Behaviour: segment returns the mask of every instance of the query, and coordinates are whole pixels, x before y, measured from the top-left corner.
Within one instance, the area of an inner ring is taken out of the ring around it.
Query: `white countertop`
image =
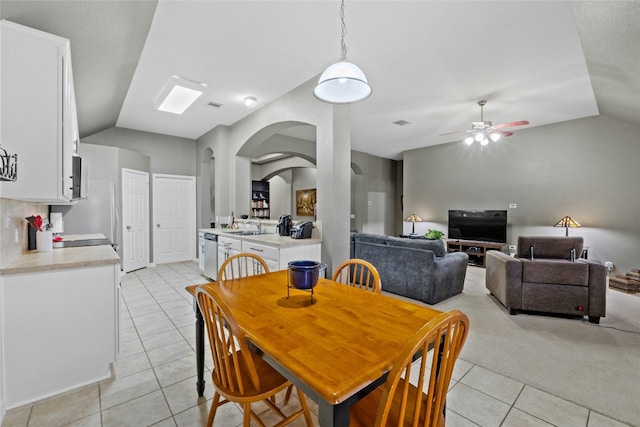
[[[320,244],[322,240],[315,229],[312,234],[312,238],[302,239],[293,239],[290,237],[271,233],[267,234],[245,235],[236,234],[232,233],[239,230],[211,228],[205,228],[198,231],[202,232],[214,234],[228,238],[265,244],[266,245],[278,247],[290,247],[311,245],[316,244]]]
[[[99,246],[91,246],[64,248],[55,248],[48,252],[28,251],[6,265],[0,267],[0,275],[17,274],[55,270],[88,267],[106,265],[111,265],[120,263],[120,258],[110,245],[101,245]],[[64,235],[65,240],[81,240],[99,238],[104,238],[103,234],[92,234],[90,235]]]

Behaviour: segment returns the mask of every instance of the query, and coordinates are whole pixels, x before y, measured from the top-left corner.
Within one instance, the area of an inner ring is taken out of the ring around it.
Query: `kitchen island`
[[[110,245],[84,247],[56,248],[49,252],[28,251],[0,268],[0,290],[3,294],[1,312],[0,334],[3,340],[2,351],[3,367],[4,409],[9,409],[110,377],[110,364],[117,359],[119,335],[119,311],[120,259]]]
[[[241,252],[253,253],[263,258],[272,272],[288,268],[288,262],[299,259],[304,259],[320,261],[321,257],[321,234],[315,227],[311,238],[303,239],[294,239],[290,237],[272,233],[249,234],[251,229],[246,227],[242,227],[238,229],[214,228],[199,229],[200,233],[204,233],[217,235],[217,265],[214,271],[218,271],[222,263],[229,257]],[[203,257],[202,250],[198,257]],[[217,277],[209,277],[215,281]]]

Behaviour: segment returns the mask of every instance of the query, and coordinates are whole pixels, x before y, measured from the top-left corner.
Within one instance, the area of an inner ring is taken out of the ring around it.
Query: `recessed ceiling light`
[[[162,89],[153,106],[158,110],[177,114],[181,114],[201,96],[207,88],[206,84],[201,83],[179,77],[174,75],[167,82]]]
[[[395,124],[399,126],[402,126],[410,124],[410,122],[403,120],[399,120],[392,123]]]
[[[244,100],[245,105],[250,108],[254,108],[255,107],[257,103],[257,99],[254,97],[245,97]]]

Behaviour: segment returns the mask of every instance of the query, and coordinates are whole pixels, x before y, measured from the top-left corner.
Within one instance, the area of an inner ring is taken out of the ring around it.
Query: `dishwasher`
[[[217,243],[218,239],[218,235],[212,233],[208,233],[204,232],[204,270],[203,275],[208,278],[212,280],[217,280],[217,273],[218,263],[217,259],[218,253]]]

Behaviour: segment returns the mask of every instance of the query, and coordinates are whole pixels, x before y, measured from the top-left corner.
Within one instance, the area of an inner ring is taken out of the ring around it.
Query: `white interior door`
[[[122,267],[125,272],[147,267],[149,263],[149,174],[145,172],[122,168],[122,204],[123,218],[122,223],[123,227],[122,232]]]
[[[195,177],[157,174],[153,174],[153,256],[155,264],[162,263],[186,261],[195,259],[196,239],[197,234],[196,225],[196,182]]]

